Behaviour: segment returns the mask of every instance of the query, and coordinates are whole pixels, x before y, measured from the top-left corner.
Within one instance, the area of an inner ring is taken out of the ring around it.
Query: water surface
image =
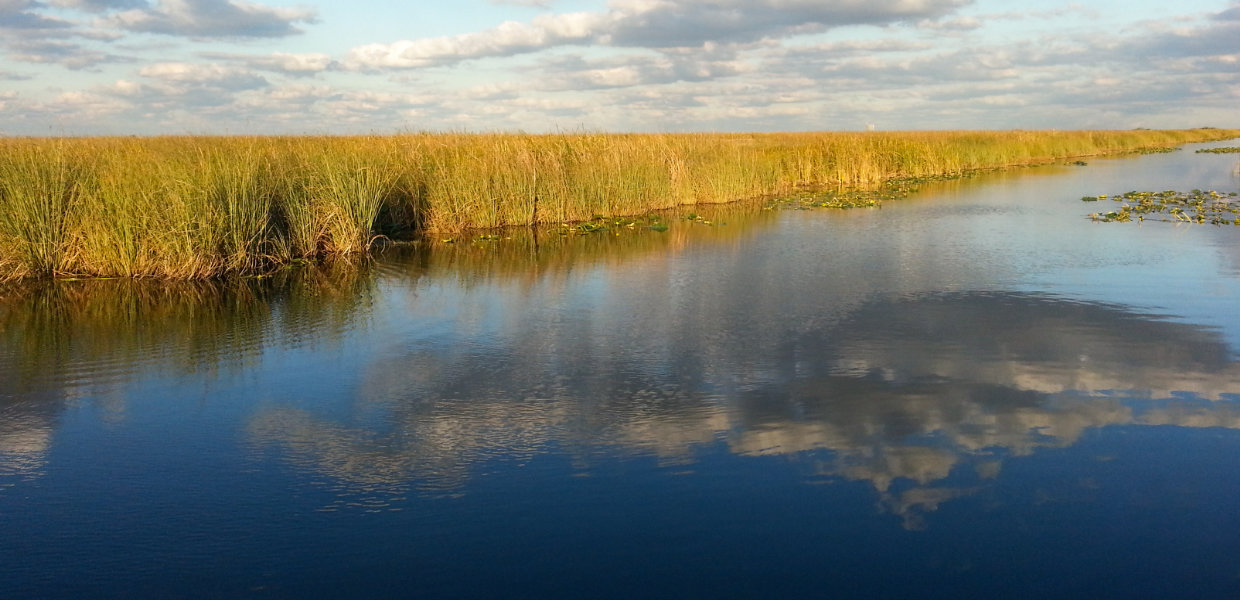
[[[511,239],[393,248],[365,268],[332,267],[228,284],[79,281],[6,289],[0,303],[0,598],[155,597],[400,597],[487,598],[1007,597],[1240,598],[1240,468],[1240,226],[1093,223],[1080,196],[1136,190],[1240,189],[1229,155],[1194,155],[1190,148],[1173,154],[1090,160],[1088,167],[1048,166],[925,185],[916,195],[875,209],[832,211],[761,210],[761,206],[694,207],[713,224],[675,220],[667,232],[627,228],[583,237],[515,231]]]

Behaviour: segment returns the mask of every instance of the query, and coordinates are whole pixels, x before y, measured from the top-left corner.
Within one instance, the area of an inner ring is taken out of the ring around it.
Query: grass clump
[[[1202,129],[1174,131],[1054,131],[742,134],[417,134],[359,137],[201,137],[0,139],[0,279],[67,275],[205,279],[231,274],[265,273],[295,262],[363,252],[385,237],[430,233],[442,238],[468,237],[465,230],[537,225],[588,231],[596,216],[644,215],[667,208],[761,197],[795,198],[797,206],[860,206],[877,199],[819,192],[960,175],[979,170],[1061,161],[1094,155],[1167,149],[1186,143],[1238,137],[1240,131]]]
[[[70,259],[70,224],[90,171],[83,162],[83,157],[59,144],[27,143],[13,144],[0,160],[0,266],[12,276],[46,276],[62,273]]]

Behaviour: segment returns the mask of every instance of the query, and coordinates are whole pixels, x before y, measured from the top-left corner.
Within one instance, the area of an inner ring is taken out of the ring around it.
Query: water
[[[233,285],[82,281],[7,290],[0,304],[0,598],[185,598],[440,597],[444,598],[1055,597],[1240,598],[1240,311],[1240,227],[1093,223],[1080,196],[1136,190],[1240,189],[1230,156],[1179,153],[1092,161],[1088,167],[1041,167],[935,184],[878,210],[792,211],[696,206],[714,225],[676,221],[668,232],[641,230],[566,238],[547,232],[500,241],[390,250],[367,269],[329,268]]]

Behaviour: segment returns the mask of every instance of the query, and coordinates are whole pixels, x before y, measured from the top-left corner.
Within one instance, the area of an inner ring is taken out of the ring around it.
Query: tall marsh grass
[[[1239,137],[1237,130],[1193,130],[730,134],[421,134],[357,137],[201,137],[0,139],[0,279],[70,275],[200,279],[238,273],[262,273],[295,259],[363,252],[382,236],[578,221],[601,215],[635,215],[679,205],[724,202],[815,187],[860,186],[897,178],[919,178]]]
[[[0,236],[4,245],[0,247],[0,269],[24,271],[32,275],[51,275],[62,271],[68,262],[67,241],[70,235],[70,220],[77,211],[77,204],[91,174],[76,154],[66,149],[64,145],[24,143],[5,148],[4,160],[0,162]]]

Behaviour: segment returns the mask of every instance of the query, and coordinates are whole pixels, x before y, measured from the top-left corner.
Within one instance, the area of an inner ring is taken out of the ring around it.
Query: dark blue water
[[[1139,190],[1240,189],[1232,156],[1191,153],[1091,160],[1088,167],[1041,167],[925,186],[918,194],[875,210],[791,211],[695,206],[715,224],[674,220],[670,231],[626,230],[576,237],[518,232],[510,240],[391,248],[365,269],[338,265],[227,285],[80,280],[0,292],[0,598],[712,598],[797,597],[882,598],[1240,598],[1240,226],[1092,223],[1082,196]]]

